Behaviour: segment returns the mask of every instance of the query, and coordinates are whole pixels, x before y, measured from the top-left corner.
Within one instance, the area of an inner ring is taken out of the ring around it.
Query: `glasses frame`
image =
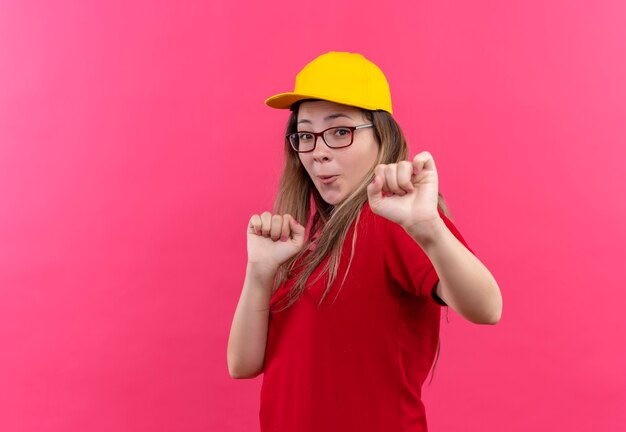
[[[354,132],[357,130],[370,127],[373,127],[373,123],[364,124],[355,126],[334,126],[326,129],[320,132],[301,131],[297,131],[286,135],[286,138],[293,150],[299,153],[308,153],[314,151],[316,147],[318,137],[321,137],[324,143],[328,147],[333,149],[344,148],[349,146],[353,144],[354,136]],[[350,130],[350,143],[342,146],[336,147],[330,145],[325,141],[324,135],[327,131],[332,129],[346,129]],[[311,150],[301,151],[295,148],[289,136],[299,133],[306,133],[310,134],[314,136],[314,142],[313,146]]]

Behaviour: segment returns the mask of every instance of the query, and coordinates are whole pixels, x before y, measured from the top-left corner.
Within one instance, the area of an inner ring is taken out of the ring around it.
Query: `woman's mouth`
[[[317,176],[320,183],[325,184],[330,184],[334,182],[337,178],[339,176],[335,175],[331,175],[333,176]]]

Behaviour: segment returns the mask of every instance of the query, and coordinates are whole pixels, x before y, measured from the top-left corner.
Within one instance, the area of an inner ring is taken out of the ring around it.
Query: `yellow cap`
[[[286,109],[296,102],[306,99],[320,99],[370,110],[382,110],[392,113],[391,97],[388,82],[380,68],[360,54],[345,52],[329,52],[318,57],[309,63],[297,74],[294,91],[275,95],[264,101],[269,107],[280,109]]]

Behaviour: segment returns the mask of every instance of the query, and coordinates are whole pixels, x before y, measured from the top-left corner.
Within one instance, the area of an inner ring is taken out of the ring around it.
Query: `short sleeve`
[[[390,276],[400,287],[417,296],[428,296],[441,305],[446,305],[436,294],[434,288],[440,279],[428,257],[416,241],[399,225],[388,220],[384,244],[385,264]],[[439,208],[439,214],[448,228],[463,245],[474,254],[456,227],[444,213]]]

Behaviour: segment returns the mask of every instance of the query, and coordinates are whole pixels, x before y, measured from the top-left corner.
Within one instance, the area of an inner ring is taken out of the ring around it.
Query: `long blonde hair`
[[[306,226],[310,223],[309,234],[304,246],[300,252],[279,267],[274,283],[273,293],[295,273],[299,272],[297,279],[287,295],[281,300],[288,303],[281,310],[288,308],[296,301],[305,289],[308,279],[319,265],[328,257],[330,257],[313,283],[325,274],[329,275],[327,286],[320,300],[321,303],[336,279],[342,250],[348,231],[353,223],[357,223],[361,210],[367,199],[367,185],[373,179],[375,165],[395,163],[408,159],[409,151],[405,137],[399,125],[388,112],[380,110],[373,111],[363,110],[367,119],[373,123],[375,136],[379,145],[378,157],[368,172],[361,185],[341,202],[334,207],[323,200],[302,164],[297,154],[286,139],[284,149],[285,163],[274,207],[274,213],[291,215],[300,223]],[[291,107],[291,113],[287,123],[286,134],[296,132],[298,111],[300,102]],[[439,193],[438,206],[446,216],[450,216],[443,195]],[[340,288],[345,280],[353,257],[356,240],[356,227],[355,225],[350,260]],[[315,211],[312,220],[309,220],[313,206]],[[308,255],[304,256],[308,249],[312,249]]]

